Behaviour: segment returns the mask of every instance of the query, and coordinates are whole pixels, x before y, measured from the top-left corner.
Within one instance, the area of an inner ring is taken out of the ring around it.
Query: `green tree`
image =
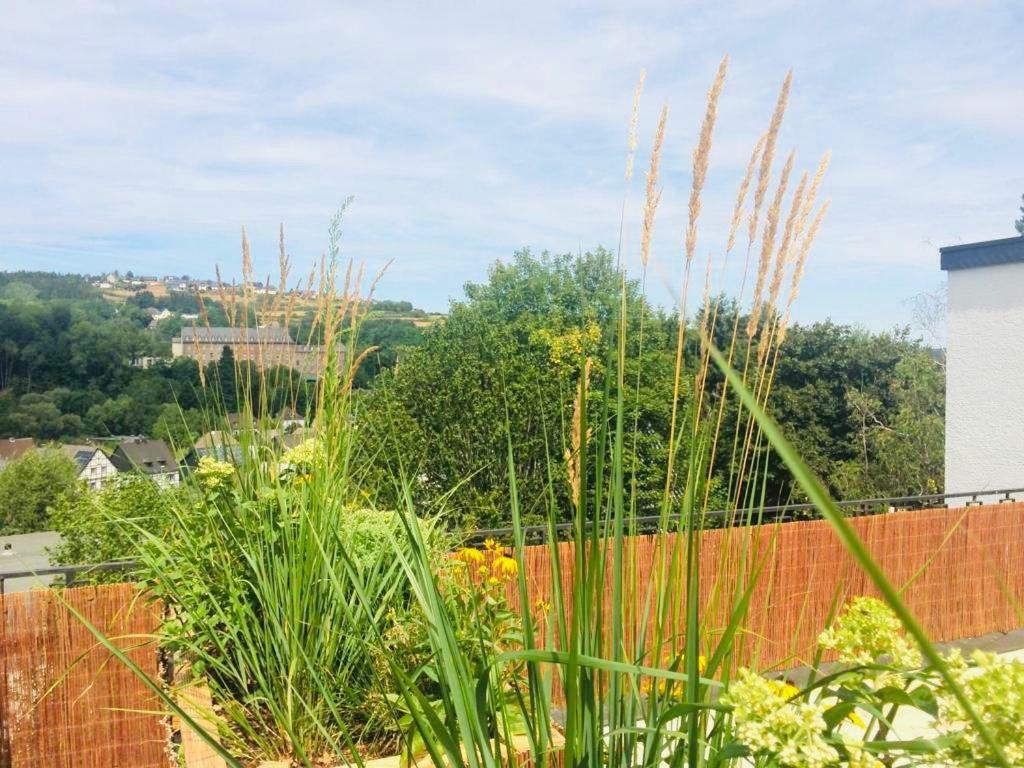
[[[528,517],[539,521],[548,492],[549,469],[555,474],[553,488],[569,510],[564,455],[582,355],[593,356],[595,383],[612,339],[622,285],[611,254],[601,249],[581,256],[517,253],[509,263],[492,266],[487,283],[465,285],[466,301],[453,303],[447,320],[426,333],[420,346],[406,350],[396,369],[385,372],[363,400],[359,433],[372,470],[380,473],[367,486],[386,490],[390,485],[382,479],[401,462],[424,506],[444,501],[456,525],[500,526],[508,520],[506,419],[514,439],[517,480]],[[666,433],[670,408],[674,321],[653,311],[641,298],[637,284],[626,284],[630,323],[639,323],[642,310],[646,318],[640,397],[635,397],[636,364],[627,372],[630,391],[627,399],[631,426],[636,420],[639,460],[634,468],[642,488],[656,489],[663,481],[664,446],[660,436]],[[588,407],[599,415],[598,393]]]
[[[51,523],[54,530],[61,534],[61,543],[51,553],[51,562],[62,565],[97,563],[133,557],[146,532],[158,534],[167,527],[171,494],[185,492],[178,490],[162,490],[149,479],[137,475],[129,474],[117,478],[98,492],[65,495],[57,499],[53,507]],[[111,578],[120,579],[122,575],[114,573]]]
[[[894,402],[892,407],[886,408],[878,396],[861,390],[850,390],[847,395],[851,411],[858,425],[856,437],[857,458],[838,462],[833,482],[845,498],[869,498],[883,496],[917,495],[940,492],[944,486],[944,379],[939,364],[924,352],[903,357],[897,364],[888,388]]]
[[[1022,204],[1020,208],[1021,218],[1017,220],[1015,220],[1014,225],[1016,230],[1019,235],[1024,236],[1024,195],[1022,195]]]
[[[49,529],[50,508],[62,497],[72,498],[80,492],[77,467],[71,459],[54,450],[32,450],[0,471],[0,534],[19,534]]]
[[[176,451],[188,448],[205,430],[206,416],[203,411],[196,409],[183,409],[175,403],[166,403],[159,408],[158,414],[151,431],[153,437],[164,440]]]

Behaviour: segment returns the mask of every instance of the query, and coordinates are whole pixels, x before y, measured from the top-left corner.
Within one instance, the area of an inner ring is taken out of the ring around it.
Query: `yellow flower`
[[[499,550],[500,546],[496,540],[489,538],[484,541],[484,548],[488,551],[495,552]]]
[[[477,575],[481,577],[487,576],[489,572],[488,567],[481,565],[477,570]]]
[[[487,581],[487,585],[490,586],[495,586],[499,584],[500,583],[499,579],[496,578],[492,576],[492,577],[488,578]]]
[[[492,568],[495,575],[510,578],[514,577],[518,572],[518,564],[515,559],[502,555],[495,558],[492,564]]]
[[[458,559],[468,564],[478,564],[484,562],[484,555],[478,549],[467,547],[459,550],[457,554]]]
[[[858,715],[856,711],[852,711],[847,715],[846,720],[854,725],[861,728],[866,728],[866,724],[862,718]]]
[[[547,601],[542,599],[538,599],[535,603],[535,610],[537,613],[544,614],[548,613],[551,609],[551,604]]]
[[[770,680],[771,684],[775,687],[779,695],[785,699],[789,700],[798,695],[799,695],[800,691],[797,687],[784,680]]]

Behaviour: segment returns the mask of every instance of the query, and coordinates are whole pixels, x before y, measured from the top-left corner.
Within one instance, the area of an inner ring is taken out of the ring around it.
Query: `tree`
[[[1014,221],[1015,229],[1019,235],[1024,236],[1024,195],[1022,195],[1022,204],[1020,208],[1021,218]]]
[[[509,263],[492,266],[487,283],[465,285],[466,301],[454,303],[445,322],[426,332],[421,345],[407,350],[394,370],[383,372],[377,385],[362,400],[359,435],[376,477],[367,486],[384,494],[392,486],[387,476],[401,465],[414,482],[418,500],[427,507],[444,502],[453,524],[487,526],[508,523],[507,434],[514,436],[517,482],[526,520],[540,521],[549,490],[549,468],[555,475],[554,489],[563,509],[570,510],[563,458],[582,359],[587,354],[594,358],[593,382],[598,382],[615,326],[622,284],[612,254],[600,249],[582,256],[517,253]],[[630,349],[628,415],[631,426],[636,420],[639,460],[634,468],[645,491],[663,484],[664,444],[670,410],[674,320],[656,313],[643,301],[636,283],[626,284],[629,322],[635,324],[646,315],[640,397],[635,397],[636,349]],[[588,406],[599,414],[598,394]],[[635,325],[628,338],[633,345],[638,337]]]
[[[98,492],[73,494],[60,497],[54,504],[51,521],[54,530],[61,534],[61,542],[51,554],[51,561],[59,565],[97,563],[132,557],[145,532],[158,534],[167,526],[171,494],[183,491],[163,490],[147,478],[130,474],[121,476]],[[119,581],[123,575],[114,572],[111,577]]]
[[[49,526],[50,508],[63,496],[71,498],[81,492],[77,481],[78,469],[74,462],[60,452],[52,450],[32,450],[0,470],[0,534],[16,534],[47,530]]]
[[[183,409],[175,403],[166,403],[161,406],[151,431],[152,436],[165,441],[176,451],[186,448],[191,445],[205,430],[206,416],[203,411],[196,409]]]
[[[861,391],[851,390],[848,394],[849,404],[859,425],[857,440],[858,458],[838,463],[833,481],[845,498],[871,498],[883,496],[917,495],[940,492],[944,484],[944,382],[941,367],[926,354],[915,354],[902,359],[897,365],[889,390],[896,404],[887,411],[878,397]]]

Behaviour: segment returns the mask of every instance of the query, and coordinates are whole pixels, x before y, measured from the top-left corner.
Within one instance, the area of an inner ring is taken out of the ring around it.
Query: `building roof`
[[[94,446],[75,444],[67,444],[60,446],[60,451],[75,461],[80,471],[84,469],[99,449]]]
[[[15,460],[34,447],[34,440],[31,438],[12,438],[0,439],[0,463],[4,463]]]
[[[294,343],[289,333],[284,327],[276,325],[269,325],[255,328],[188,326],[182,328],[180,338],[183,343],[253,343],[279,343],[290,344]]]
[[[110,458],[115,467],[122,471],[130,471],[136,469],[146,474],[159,474],[178,471],[178,466],[173,454],[167,444],[161,440],[149,439],[138,437],[123,441]]]
[[[195,441],[194,448],[198,450],[234,445],[238,443],[237,439],[231,434],[227,432],[219,430],[213,430],[205,433]]]
[[[956,270],[991,266],[1012,263],[1024,262],[1024,236],[957,245],[940,248],[940,264],[942,270]]]

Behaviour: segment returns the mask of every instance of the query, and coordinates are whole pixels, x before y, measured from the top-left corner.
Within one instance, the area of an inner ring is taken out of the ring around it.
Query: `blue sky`
[[[0,268],[98,272],[113,269],[212,276],[215,262],[231,275],[239,261],[239,228],[248,227],[258,272],[275,269],[277,225],[283,221],[295,265],[308,266],[323,250],[331,212],[349,195],[356,196],[345,225],[345,253],[373,268],[395,259],[379,293],[441,310],[467,280],[484,279],[488,265],[522,247],[566,251],[616,244],[631,93],[641,67],[649,72],[640,122],[640,147],[626,229],[626,259],[636,261],[642,179],[658,110],[667,100],[671,111],[662,165],[663,195],[655,236],[650,290],[653,300],[668,305],[679,276],[692,150],[708,86],[723,52],[731,55],[702,216],[697,258],[720,252],[735,190],[753,142],[766,125],[780,82],[791,67],[796,78],[779,150],[797,149],[798,168],[813,168],[826,148],[835,158],[823,193],[834,202],[809,266],[796,317],[803,321],[827,317],[879,329],[911,321],[910,297],[939,286],[938,246],[1010,235],[1024,185],[1024,6],[1019,2],[661,2],[626,3],[99,3],[14,3],[5,8],[0,65]]]

